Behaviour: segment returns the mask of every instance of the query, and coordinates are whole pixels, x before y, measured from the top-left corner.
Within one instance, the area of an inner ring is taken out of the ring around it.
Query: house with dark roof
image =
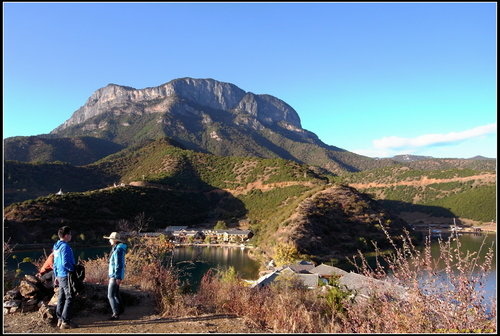
[[[303,260],[296,263],[287,265],[287,267],[288,267],[294,271],[296,273],[312,273],[309,271],[315,267],[315,266],[313,262],[305,261]]]
[[[326,285],[329,279],[333,277],[337,279],[339,285],[343,286],[347,290],[353,291],[356,295],[356,299],[365,299],[375,292],[388,294],[386,295],[399,298],[406,297],[407,290],[402,286],[386,281],[376,279],[352,272],[347,272],[339,268],[323,264],[316,266],[310,262],[302,261],[297,263],[284,266],[272,272],[261,277],[252,287],[261,287],[269,284],[276,280],[281,274],[289,276],[293,274],[305,286],[310,289],[317,288],[322,279]]]
[[[300,281],[301,284],[309,289],[312,289],[318,287],[319,281],[319,276],[318,274],[314,274],[301,272],[297,272],[290,267],[288,266],[281,270],[280,271],[280,275],[288,276],[288,277],[292,276],[299,281]]]
[[[277,270],[274,271],[269,273],[268,273],[262,276],[254,282],[251,286],[253,288],[261,288],[268,285],[274,281],[280,274],[281,273]]]
[[[337,267],[335,267],[328,265],[322,263],[322,264],[319,265],[309,270],[310,273],[314,273],[319,275],[320,277],[327,278],[334,277],[332,276],[339,277],[349,273]]]

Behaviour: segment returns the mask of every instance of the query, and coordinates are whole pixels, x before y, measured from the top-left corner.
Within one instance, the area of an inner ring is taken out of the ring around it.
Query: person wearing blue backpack
[[[70,273],[75,270],[75,261],[72,249],[71,248],[68,243],[72,237],[71,228],[67,226],[63,226],[58,231],[58,235],[60,240],[55,243],[53,247],[54,261],[54,282],[55,286],[59,286],[58,303],[57,301],[56,314],[58,321],[57,326],[61,329],[65,329],[78,328],[77,324],[71,321],[72,315],[73,292],[70,285]]]
[[[108,297],[112,310],[112,316],[108,319],[113,320],[118,320],[120,312],[123,312],[123,303],[120,296],[119,289],[121,283],[124,278],[125,272],[125,255],[127,250],[127,246],[124,242],[119,232],[112,232],[109,237],[103,236],[105,239],[109,239],[110,244],[112,245],[112,249],[110,255],[108,273],[109,278],[108,291]]]

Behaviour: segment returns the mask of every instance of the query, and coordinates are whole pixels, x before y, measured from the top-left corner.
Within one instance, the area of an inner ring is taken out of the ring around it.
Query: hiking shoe
[[[70,321],[68,322],[62,322],[60,328],[61,329],[67,329],[78,328],[78,325],[75,323]]]
[[[119,316],[117,315],[113,315],[107,320],[119,320]]]

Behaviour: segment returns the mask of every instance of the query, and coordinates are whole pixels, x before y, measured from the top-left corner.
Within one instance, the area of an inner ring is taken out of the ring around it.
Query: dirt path
[[[283,182],[267,183],[263,183],[263,181],[257,181],[249,183],[245,186],[236,187],[235,189],[224,188],[220,189],[215,189],[209,192],[228,192],[235,195],[245,194],[255,189],[258,189],[262,191],[267,191],[276,188],[280,188],[298,185],[308,186],[310,187],[316,185],[316,184],[312,182],[302,181],[291,181]],[[173,191],[171,190],[179,191],[183,191],[181,190],[173,189],[167,186],[143,181],[134,181],[129,183],[129,185],[141,187],[151,187],[166,190]]]
[[[38,312],[16,313],[4,315],[4,333],[33,333],[38,334],[51,333],[70,333],[93,334],[119,333],[124,334],[149,333],[262,333],[267,331],[255,327],[245,322],[245,319],[229,315],[213,314],[167,318],[163,318],[156,313],[153,304],[153,300],[150,294],[128,288],[127,292],[134,296],[135,303],[127,306],[124,313],[120,316],[120,320],[114,321],[108,320],[109,314],[102,313],[98,306],[102,304],[102,298],[92,307],[86,307],[82,310],[75,313],[73,320],[80,327],[72,329],[61,330],[41,319]]]
[[[298,185],[306,186],[310,187],[316,185],[312,182],[300,181],[295,181],[281,182],[269,183],[265,184],[261,181],[257,181],[249,183],[244,187],[238,187],[234,189],[221,189],[234,195],[245,194],[255,189],[258,189],[262,191],[267,191],[276,188],[280,188]]]
[[[232,334],[241,333],[265,333],[266,331],[254,328],[246,323],[244,319],[232,316],[212,314],[199,316],[171,318],[162,318],[154,314],[148,315],[137,315],[136,309],[131,309],[131,311],[124,313],[119,321],[109,321],[105,319],[108,317],[101,314],[94,314],[87,316],[78,316],[73,319],[78,324],[80,328],[61,330],[40,320],[37,312],[25,313],[15,313],[4,316],[4,333],[33,333],[37,334],[66,333],[100,334],[113,333],[127,334],[146,333],[228,333]]]
[[[480,175],[453,178],[447,179],[440,179],[428,178],[426,175],[419,180],[407,181],[402,181],[394,183],[378,183],[374,182],[366,183],[354,183],[348,184],[356,189],[373,188],[385,187],[396,186],[403,186],[401,185],[410,186],[422,186],[437,183],[460,182],[464,182],[468,181],[477,180],[490,183],[496,181],[496,174],[484,174]]]

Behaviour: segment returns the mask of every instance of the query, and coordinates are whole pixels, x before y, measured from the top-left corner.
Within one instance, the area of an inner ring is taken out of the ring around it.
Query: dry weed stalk
[[[462,251],[459,237],[455,234],[445,241],[439,238],[438,242],[440,251],[439,258],[432,260],[430,238],[427,237],[422,252],[412,244],[408,231],[402,238],[402,248],[397,248],[386,231],[387,236],[396,252],[383,258],[390,271],[384,273],[378,261],[376,271],[370,268],[365,258],[361,255],[361,266],[357,266],[360,273],[369,276],[384,274],[385,279],[407,288],[408,294],[404,301],[393,301],[382,295],[376,294],[367,302],[361,305],[354,305],[349,308],[349,319],[344,321],[348,330],[355,332],[386,332],[390,333],[427,332],[478,332],[486,332],[496,330],[496,310],[492,311],[484,295],[484,281],[490,269],[493,256],[493,247],[489,248],[482,262],[480,260],[483,243],[479,252]]]

